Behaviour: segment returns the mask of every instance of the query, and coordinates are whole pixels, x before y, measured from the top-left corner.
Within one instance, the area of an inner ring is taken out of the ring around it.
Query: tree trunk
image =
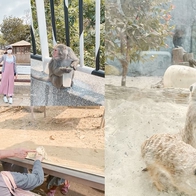
[[[121,52],[124,56],[125,54],[126,59],[121,59],[120,61],[123,69],[122,74],[121,86],[126,86],[126,78],[128,70],[128,66],[130,62],[130,43],[128,38],[126,35],[126,39],[122,33],[121,35]]]
[[[121,85],[122,86],[126,86],[126,76],[122,76]]]
[[[126,79],[128,68],[128,63],[125,61],[121,61],[122,67],[123,68],[122,75],[121,86],[126,86]]]

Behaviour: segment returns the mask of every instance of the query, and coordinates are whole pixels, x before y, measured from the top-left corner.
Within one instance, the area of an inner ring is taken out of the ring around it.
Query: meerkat
[[[177,135],[167,134],[158,134],[154,135],[143,143],[141,149],[141,153],[146,165],[147,169],[154,184],[159,191],[172,191],[177,189],[179,192],[183,192],[191,196],[196,195],[196,149],[182,141]]]
[[[186,116],[185,126],[183,130],[175,134],[157,134],[148,139],[142,144],[141,151],[142,156],[146,164],[146,168],[142,171],[148,171],[154,183],[158,190],[162,191],[174,188],[177,188],[179,191],[184,192],[190,195],[196,195],[196,132],[196,82],[190,86],[189,105]]]
[[[196,148],[196,83],[195,83],[190,86],[189,104],[186,116],[185,124],[184,129],[182,129],[181,133],[182,139],[185,143],[189,144],[195,148]]]
[[[31,77],[44,81],[50,81],[53,85],[54,86],[59,89],[59,88],[63,87],[63,74],[68,73],[69,73],[73,70],[77,70],[76,69],[79,63],[79,60],[71,48],[63,44],[57,44],[54,48],[53,47],[52,58],[48,65],[49,72],[49,76],[47,77],[42,77],[36,76],[32,74]],[[72,85],[73,83],[74,73],[73,71],[72,80]]]

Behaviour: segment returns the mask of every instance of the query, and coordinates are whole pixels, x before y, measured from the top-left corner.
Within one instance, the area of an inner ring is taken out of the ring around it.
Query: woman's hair
[[[12,49],[12,47],[13,46],[10,45],[6,46],[6,50]]]
[[[7,50],[12,49],[12,47],[13,46],[9,45],[5,47],[5,51],[4,54],[7,54]]]

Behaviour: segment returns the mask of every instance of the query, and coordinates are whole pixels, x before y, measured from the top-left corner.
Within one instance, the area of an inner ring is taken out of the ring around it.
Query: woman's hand
[[[14,79],[17,79],[18,75],[16,75],[15,74]]]
[[[14,153],[13,157],[21,158],[22,159],[26,158],[29,152],[36,152],[36,150],[32,150],[20,149],[14,149]]]

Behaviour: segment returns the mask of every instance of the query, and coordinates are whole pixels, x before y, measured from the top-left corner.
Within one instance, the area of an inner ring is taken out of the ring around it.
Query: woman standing
[[[0,94],[2,94],[4,95],[3,100],[5,103],[8,103],[8,98],[6,97],[9,97],[9,102],[11,105],[13,101],[12,98],[14,90],[14,79],[17,79],[16,64],[16,58],[13,54],[12,56],[12,46],[8,46],[7,48],[7,52],[0,58],[0,64],[3,60],[2,72],[2,76],[0,88]]]

